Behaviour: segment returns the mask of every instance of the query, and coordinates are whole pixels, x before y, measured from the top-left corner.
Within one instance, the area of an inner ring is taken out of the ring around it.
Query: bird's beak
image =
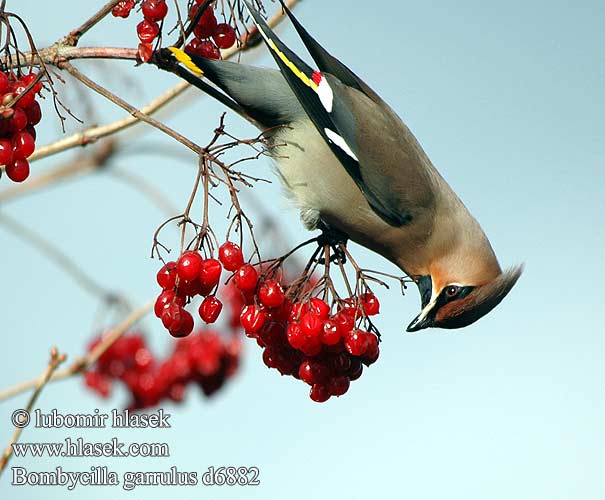
[[[430,314],[435,302],[431,302],[424,308],[408,326],[406,330],[408,332],[416,332],[423,329],[433,326],[433,321]]]

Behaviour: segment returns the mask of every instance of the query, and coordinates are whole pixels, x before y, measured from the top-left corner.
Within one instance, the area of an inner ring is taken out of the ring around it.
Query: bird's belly
[[[290,128],[283,128],[273,137],[274,146],[272,153],[277,163],[278,173],[287,192],[301,212],[301,217],[308,229],[314,229],[320,217],[325,216],[343,222],[347,219],[354,218],[356,212],[363,208],[367,203],[360,190],[312,124],[306,121],[292,123]]]
[[[374,212],[361,191],[315,128],[311,122],[295,122],[288,128],[281,129],[273,138],[275,146],[272,150],[282,182],[289,195],[300,210],[302,221],[308,229],[315,229],[320,220],[344,233],[352,240],[384,256],[407,272],[414,272],[417,258],[422,260],[422,247],[413,223],[408,227],[394,227],[389,225]]]

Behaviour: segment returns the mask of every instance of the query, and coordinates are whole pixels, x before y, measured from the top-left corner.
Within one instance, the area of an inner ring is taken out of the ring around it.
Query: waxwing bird
[[[421,296],[421,311],[408,327],[407,331],[416,331],[427,327],[456,328],[467,326],[486,314],[502,301],[522,274],[521,265],[503,272],[482,228],[432,164],[411,132],[390,107],[361,79],[324,49],[281,2],[318,69],[313,69],[280,41],[253,7],[247,6],[262,37],[278,65],[279,70],[254,67],[226,61],[217,61],[187,54],[176,48],[163,49],[157,57],[158,66],[171,70],[216,98],[266,132],[278,165],[278,175],[300,211],[303,223],[310,229],[331,228],[388,259],[415,280]]]

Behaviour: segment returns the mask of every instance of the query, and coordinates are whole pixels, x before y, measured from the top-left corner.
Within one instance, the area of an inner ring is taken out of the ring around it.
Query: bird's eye
[[[460,287],[453,285],[451,285],[446,288],[445,293],[448,298],[453,298],[457,296],[460,290]]]

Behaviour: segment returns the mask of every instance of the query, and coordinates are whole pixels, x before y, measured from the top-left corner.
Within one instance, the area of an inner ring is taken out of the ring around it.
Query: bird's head
[[[434,275],[419,276],[416,280],[421,295],[422,309],[418,316],[408,326],[407,331],[412,332],[431,327],[451,329],[464,327],[476,321],[488,313],[501,302],[518,280],[523,270],[522,266],[518,266],[498,274],[485,282],[472,280],[468,282],[449,280],[444,281],[442,276]]]

